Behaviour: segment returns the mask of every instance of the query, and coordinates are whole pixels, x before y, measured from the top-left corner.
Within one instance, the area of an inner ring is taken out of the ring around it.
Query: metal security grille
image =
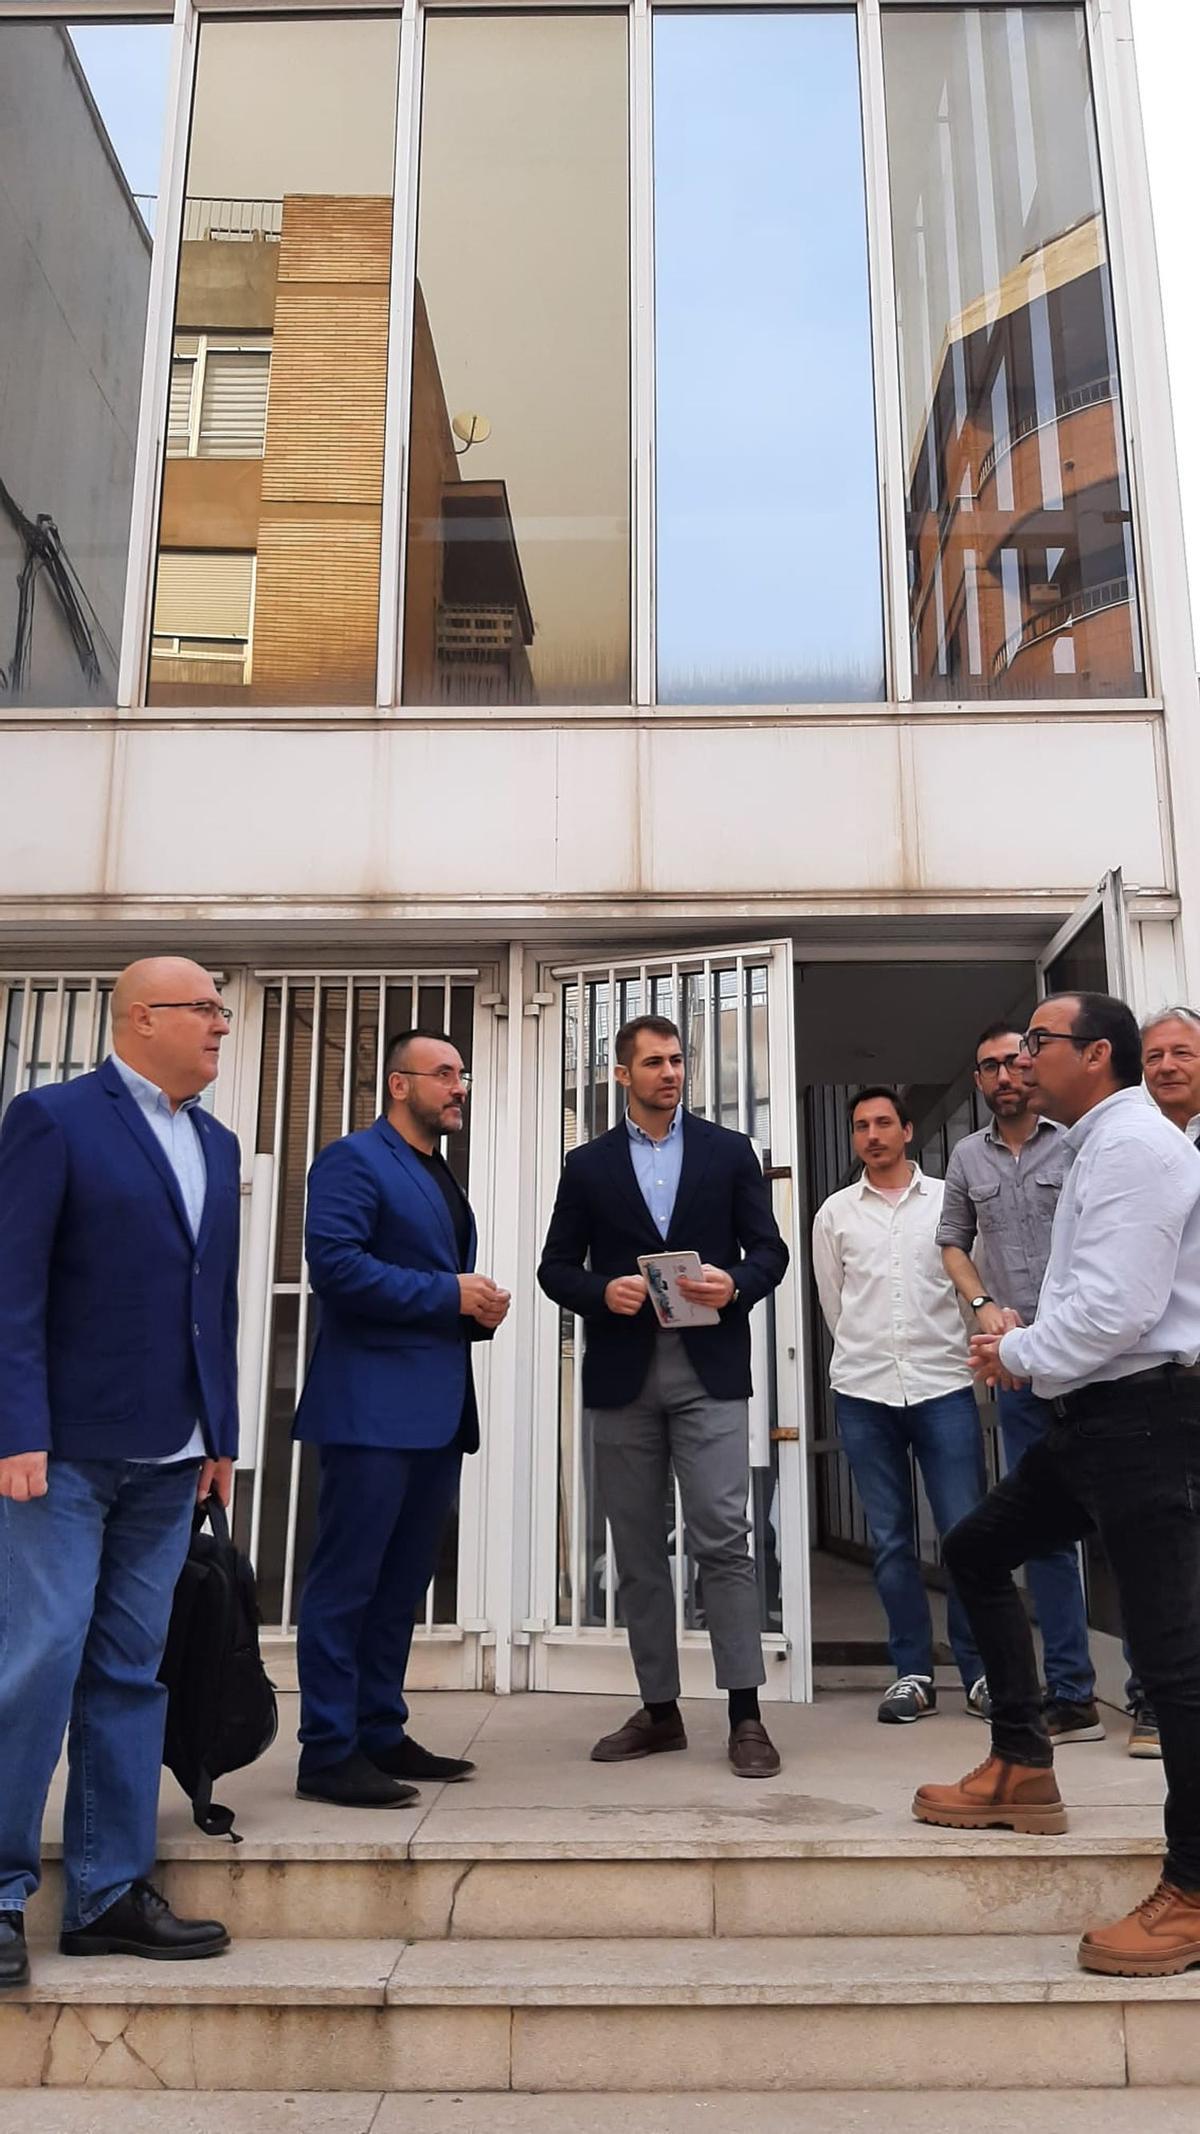
[[[260,1078],[252,1194],[243,1283],[243,1450],[235,1506],[235,1532],[256,1566],[264,1621],[284,1631],[291,1629],[314,1532],[318,1470],[314,1449],[292,1442],[294,1413],[316,1331],[316,1313],[303,1252],[307,1175],[315,1155],[330,1141],[369,1125],[382,1109],[384,1060],[391,1038],[414,1023],[445,1029],[469,1064],[472,1054],[477,971],[364,975],[267,975],[264,985]],[[453,1524],[427,1598],[425,1628],[458,1620],[458,1542]],[[447,1160],[466,1189],[470,1163],[470,1112],[467,1127],[446,1143]]]
[[[615,1079],[614,1037],[623,1022],[642,1013],[663,1015],[681,1029],[686,1065],[685,1104],[694,1112],[749,1136],[770,1168],[772,1136],[769,954],[733,952],[555,972],[562,987],[562,1154],[604,1132],[624,1115],[623,1091]],[[565,1312],[560,1320],[557,1623],[573,1632],[621,1627],[611,1533],[599,1510],[589,1421],[582,1404],[583,1325]],[[778,1444],[772,1427],[777,1405],[773,1297],[751,1317],[755,1393],[750,1416],[751,1482],[749,1508],[764,1630],[779,1632],[783,1625]],[[672,1556],[678,1635],[701,1632],[705,1623],[702,1583],[687,1539],[677,1482],[672,1478],[663,1515]]]
[[[51,1083],[69,1081],[97,1066],[109,1047],[108,1008],[112,979],[85,975],[61,974],[14,977],[3,984],[3,1063],[0,1072],[0,1114],[15,1095]]]

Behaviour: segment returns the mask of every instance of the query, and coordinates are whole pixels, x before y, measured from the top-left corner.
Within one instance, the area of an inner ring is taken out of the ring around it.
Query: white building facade
[[[513,1314],[480,1369],[484,1436],[429,1603],[418,1678],[455,1687],[624,1689],[631,1681],[579,1398],[579,1333],[540,1296],[533,1276],[564,1150],[616,1118],[611,1034],[648,1007],[682,1024],[694,1107],[752,1134],[771,1177],[794,1271],[757,1323],[752,1498],[771,1694],[809,1696],[816,1662],[845,1659],[829,1565],[861,1559],[861,1531],[827,1427],[804,1244],[813,1203],[845,1170],[844,1093],[877,1078],[911,1089],[930,1162],[969,1123],[965,1075],[977,1027],[1063,981],[1122,991],[1139,1011],[1200,990],[1200,726],[1166,363],[1127,0],[1023,5],[571,6],[208,0],[75,7],[0,0],[0,262],[42,308],[0,320],[0,1002],[5,1096],[103,1057],[106,983],[125,960],[161,947],[209,962],[236,1012],[214,1103],[243,1143],[242,1451],[236,1521],[257,1560],[268,1622],[293,1624],[316,1482],[289,1429],[315,1319],[302,1258],[304,1171],[320,1145],[375,1115],[386,1038],[414,1020],[446,1026],[474,1069],[469,1140],[456,1157],[481,1221],[481,1264],[514,1291]],[[690,1689],[709,1686],[702,1599],[680,1534],[677,1589]],[[41,155],[6,146],[5,103],[43,116]],[[128,183],[135,136],[155,135],[154,182]]]

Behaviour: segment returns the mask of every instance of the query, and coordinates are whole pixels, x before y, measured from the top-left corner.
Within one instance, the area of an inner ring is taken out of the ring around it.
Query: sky
[[[1173,407],[1180,464],[1194,617],[1200,621],[1200,396],[1194,385],[1200,344],[1200,278],[1196,271],[1196,225],[1200,164],[1197,148],[1196,84],[1200,79],[1200,7],[1195,0],[1131,0],[1168,340]],[[168,24],[72,28],[72,35],[94,94],[134,193],[157,193],[171,30]],[[660,123],[668,116],[662,100],[659,109]],[[810,108],[808,125],[818,118]],[[865,629],[865,615],[854,628]]]

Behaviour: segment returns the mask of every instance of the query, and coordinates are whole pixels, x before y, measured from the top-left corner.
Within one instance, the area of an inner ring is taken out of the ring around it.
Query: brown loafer
[[[656,1722],[643,1707],[617,1730],[599,1739],[590,1751],[592,1761],[613,1762],[637,1759],[660,1753],[686,1750],[688,1739],[680,1716]]]
[[[746,1778],[767,1778],[777,1774],[781,1768],[781,1759],[761,1722],[747,1719],[738,1723],[730,1733],[728,1747],[729,1761],[736,1775]]]

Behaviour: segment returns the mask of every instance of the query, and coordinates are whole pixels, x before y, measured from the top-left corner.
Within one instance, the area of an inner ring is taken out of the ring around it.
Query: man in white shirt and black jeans
[[[1200,1335],[1200,1165],[1184,1137],[1144,1099],[1140,1034],[1129,1008],[1107,995],[1057,994],[1038,1006],[1024,1042],[1033,1107],[1067,1127],[1068,1169],[1056,1216],[1047,1271],[1033,1325],[973,1338],[972,1364],[990,1383],[1028,1383],[1053,1409],[1049,1431],[948,1538],[945,1553],[985,1660],[992,1703],[992,1754],[959,1784],[921,1786],[913,1803],[918,1820],[957,1827],[1060,1833],[1067,1828],[1044,1717],[1030,1626],[1011,1573],[1019,1564],[1098,1531],[1114,1575],[1133,1664],[1158,1717],[1167,1786],[1165,1863],[1158,1887],[1126,1919],[1084,1935],[1078,1954],[1083,1968],[1123,1976],[1169,1975],[1200,1961]]]
[[[884,1723],[908,1723],[936,1711],[932,1622],[915,1544],[910,1456],[915,1454],[939,1534],[944,1535],[980,1501],[987,1486],[982,1441],[963,1319],[936,1242],[944,1188],[908,1158],[913,1122],[899,1093],[883,1086],[861,1089],[850,1106],[851,1135],[863,1177],[825,1200],[813,1225],[813,1264],[822,1310],[835,1344],[830,1371],[838,1431],[864,1508],[875,1549],[873,1576],[888,1622],[890,1654],[897,1676],[878,1709]],[[985,1673],[960,1599],[951,1583],[949,1594],[949,1637],[972,1714],[987,1717]]]

